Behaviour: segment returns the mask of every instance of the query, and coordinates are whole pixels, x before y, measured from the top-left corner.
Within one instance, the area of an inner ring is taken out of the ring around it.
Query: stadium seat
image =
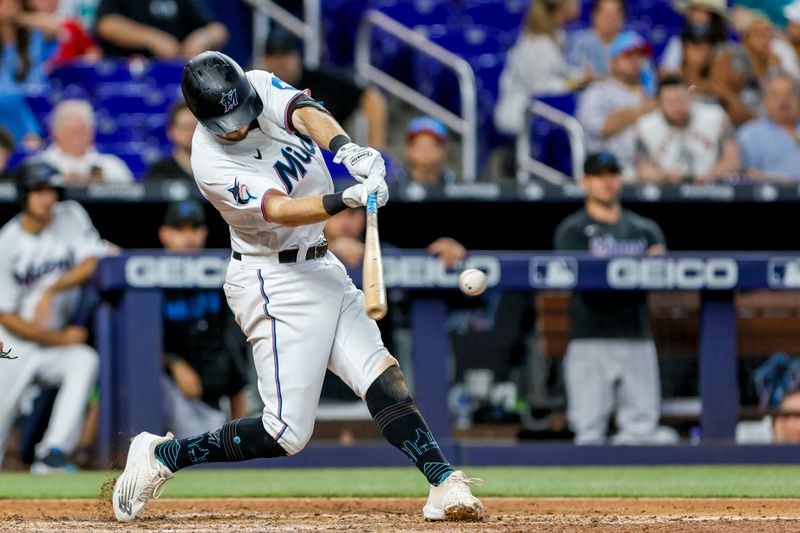
[[[97,109],[102,109],[113,115],[118,115],[126,113],[164,113],[171,102],[167,101],[161,90],[145,83],[137,83],[135,84],[108,84],[97,90],[95,94],[95,105]]]
[[[104,60],[96,62],[75,62],[57,67],[50,75],[51,82],[58,88],[62,88],[72,85],[77,85],[91,90],[97,83],[129,83],[134,81],[134,77],[126,62],[110,60]]]
[[[156,87],[162,88],[169,86],[180,85],[183,68],[185,63],[184,61],[174,62],[158,62],[154,61],[150,62],[143,75],[144,80]]]
[[[475,0],[467,2],[462,12],[463,17],[465,21],[469,21],[474,24],[479,24],[504,31],[517,30],[523,23],[526,12],[530,3],[528,0],[507,0],[503,1],[491,0]]]
[[[376,0],[372,7],[376,8],[382,12],[403,24],[410,27],[423,26],[427,26],[446,23],[452,12],[447,3],[434,0]]]

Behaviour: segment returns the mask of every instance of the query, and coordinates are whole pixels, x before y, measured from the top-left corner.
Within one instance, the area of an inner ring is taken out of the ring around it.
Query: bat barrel
[[[366,205],[367,219],[365,251],[363,265],[363,289],[365,300],[365,310],[368,316],[375,320],[380,320],[386,315],[388,308],[383,277],[383,270],[377,214],[377,199],[376,194],[371,194]]]

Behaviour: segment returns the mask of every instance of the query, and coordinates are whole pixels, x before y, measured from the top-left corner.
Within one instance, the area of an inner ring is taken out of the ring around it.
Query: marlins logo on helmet
[[[230,111],[235,108],[238,104],[237,89],[233,89],[228,92],[223,92],[220,104],[224,106],[224,112],[226,113]]]

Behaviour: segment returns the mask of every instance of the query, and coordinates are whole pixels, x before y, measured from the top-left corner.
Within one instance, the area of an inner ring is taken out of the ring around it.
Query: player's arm
[[[291,125],[294,129],[302,134],[312,138],[319,146],[329,148],[332,152],[336,152],[331,145],[331,141],[336,137],[341,135],[349,138],[344,130],[338,122],[319,104],[316,106],[310,104],[303,107],[295,107],[290,116]],[[293,105],[302,105],[303,98],[301,95],[299,103]]]
[[[37,305],[34,314],[34,325],[40,327],[44,327],[48,320],[53,297],[59,292],[83,285],[94,273],[97,269],[98,261],[97,257],[89,257],[83,261],[66,273],[55,283],[45,290]]]
[[[47,290],[53,294],[76,287],[80,286],[87,282],[97,269],[98,261],[97,257],[89,257],[66,273],[55,283]]]
[[[324,221],[347,208],[360,207],[366,205],[368,195],[374,192],[378,194],[378,207],[383,206],[388,200],[388,189],[382,177],[374,176],[362,182],[350,187],[341,192],[337,193],[296,198],[291,198],[282,194],[265,194],[262,205],[264,217],[267,221],[286,226],[298,226],[317,223]]]
[[[292,102],[289,111],[289,121],[287,125],[302,134],[311,137],[319,146],[326,147],[335,154],[333,162],[344,164],[353,177],[358,181],[362,181],[374,175],[378,175],[382,178],[386,175],[385,163],[380,153],[373,148],[360,146],[352,142],[350,138],[339,124],[327,111],[323,106],[305,95],[301,95]]]
[[[15,313],[0,313],[0,324],[14,336],[46,346],[61,346],[85,343],[87,336],[87,332],[85,328],[74,326],[70,326],[61,330],[54,331],[41,329],[32,323],[25,320]]]

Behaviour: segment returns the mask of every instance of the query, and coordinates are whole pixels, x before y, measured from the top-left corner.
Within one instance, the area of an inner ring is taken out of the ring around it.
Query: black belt
[[[327,254],[328,248],[328,243],[324,239],[321,243],[308,248],[306,253],[305,260],[313,260],[323,258]],[[279,252],[278,255],[279,263],[284,264],[297,262],[298,253],[298,249],[287,249]],[[239,261],[242,261],[242,254],[235,251],[232,254],[232,258]]]

